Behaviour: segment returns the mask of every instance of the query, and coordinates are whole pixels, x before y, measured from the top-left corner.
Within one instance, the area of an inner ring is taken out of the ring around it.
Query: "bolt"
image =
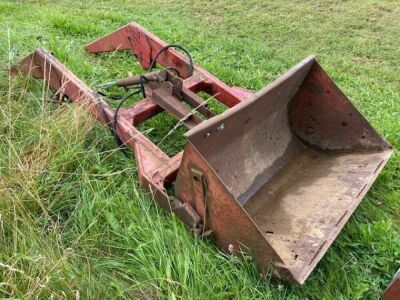
[[[314,128],[312,127],[307,127],[306,132],[307,134],[311,134],[314,133]]]

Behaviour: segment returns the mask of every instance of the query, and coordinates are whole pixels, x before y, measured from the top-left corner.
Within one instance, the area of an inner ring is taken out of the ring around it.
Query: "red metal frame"
[[[195,230],[199,231],[201,226],[199,217],[193,209],[187,204],[183,204],[176,199],[168,196],[165,190],[165,186],[169,180],[173,180],[179,168],[182,156],[182,151],[173,157],[169,157],[134,126],[149,118],[159,111],[159,108],[146,98],[131,107],[123,111],[118,119],[117,131],[120,138],[128,147],[134,151],[141,185],[152,194],[160,206],[179,215],[189,226]],[[51,90],[60,95],[66,96],[71,100],[89,109],[92,113],[103,125],[107,126],[107,121],[103,118],[102,109],[109,120],[111,120],[114,114],[114,110],[105,102],[99,97],[100,96],[85,84],[47,51],[42,49],[38,49],[11,69],[13,73],[22,72],[26,74],[30,74],[36,78],[45,80]]]
[[[117,127],[117,132],[122,142],[134,152],[138,170],[139,179],[142,186],[151,193],[158,204],[166,210],[176,213],[189,227],[198,232],[202,232],[202,226],[200,218],[188,203],[182,203],[177,199],[168,195],[165,190],[166,186],[175,180],[182,158],[183,150],[171,158],[166,154],[135,127],[150,118],[162,111],[161,107],[150,98],[146,98],[129,107],[120,110]],[[89,108],[93,115],[105,126],[113,118],[114,110],[95,92],[70,71],[47,51],[43,49],[38,49],[11,69],[13,73],[21,72],[45,80],[51,90]],[[253,93],[241,88],[228,86],[200,67],[196,66],[192,76],[188,76],[188,63],[185,57],[173,49],[169,49],[159,56],[157,63],[164,66],[174,66],[185,80],[182,86],[195,93],[204,91],[229,107],[235,106]],[[167,44],[137,24],[132,23],[86,46],[86,51],[94,53],[131,49],[143,67],[147,68],[156,53]],[[102,114],[102,109],[107,118],[106,120]]]

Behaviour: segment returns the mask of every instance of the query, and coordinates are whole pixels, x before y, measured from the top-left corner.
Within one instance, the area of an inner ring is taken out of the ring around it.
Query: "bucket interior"
[[[188,139],[202,156],[257,226],[266,239],[286,264],[307,269],[325,246],[330,244],[354,210],[376,177],[391,153],[391,148],[376,132],[341,92],[311,56],[291,70],[275,82],[254,95],[254,97],[241,103],[218,116],[204,122],[187,133]]]

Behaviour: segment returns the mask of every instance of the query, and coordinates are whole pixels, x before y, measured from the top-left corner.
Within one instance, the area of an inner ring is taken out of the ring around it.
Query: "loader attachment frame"
[[[156,60],[158,64],[175,69],[180,76],[174,76],[167,70],[147,74],[144,99],[120,110],[120,117],[115,119],[116,111],[105,102],[100,95],[85,84],[47,51],[39,48],[11,70],[43,79],[57,96],[64,96],[87,108],[105,126],[115,128],[115,134],[135,155],[140,183],[162,208],[174,213],[195,232],[204,236],[211,236],[220,249],[235,254],[244,252],[252,254],[262,272],[272,266],[273,275],[285,280],[303,283],[327,250],[377,177],[394,150],[369,124],[323,70],[313,56],[308,57],[271,84],[256,93],[237,87],[230,87],[200,67],[194,65],[194,73],[190,72],[189,61],[180,53],[172,49],[159,53],[167,44],[137,24],[131,23],[87,45],[86,51],[93,53],[130,49],[145,69]],[[191,130],[186,133],[187,143],[184,150],[171,157],[166,154],[142,133],[136,126],[163,111],[169,112]],[[209,110],[205,101],[196,94],[202,90],[230,108],[218,116]],[[116,81],[121,85],[141,82],[143,75]],[[205,120],[191,113],[187,106],[203,115]],[[166,187],[172,185],[176,194],[167,193]]]

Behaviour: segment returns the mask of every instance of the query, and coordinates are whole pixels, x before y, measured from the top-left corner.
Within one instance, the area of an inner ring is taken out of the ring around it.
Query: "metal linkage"
[[[118,50],[126,50],[130,49],[137,58],[139,62],[145,69],[149,69],[152,65],[153,59],[159,64],[165,67],[173,67],[185,81],[184,86],[193,92],[203,91],[215,97],[215,98],[229,107],[232,107],[252,95],[252,92],[238,87],[230,87],[200,67],[195,65],[192,72],[190,66],[190,62],[181,54],[168,46],[174,47],[177,45],[169,45],[136,23],[133,22],[89,44],[85,47],[88,52],[93,53],[110,52]],[[166,50],[157,55],[162,49]]]
[[[182,152],[170,158],[135,127],[162,110],[157,103],[150,98],[145,98],[127,109],[121,109],[121,113],[116,123],[115,130],[122,143],[132,150],[135,154],[140,182],[144,188],[150,192],[161,207],[180,216],[187,225],[197,232],[202,232],[202,225],[199,217],[189,204],[182,203],[177,199],[168,195],[164,187],[174,180],[180,164]],[[30,74],[36,78],[45,80],[50,89],[56,93],[65,97],[88,109],[104,126],[110,126],[115,114],[114,110],[94,91],[86,85],[48,52],[43,49],[38,49],[11,69],[14,74],[21,72],[25,74]]]
[[[97,86],[98,89],[105,90],[113,86],[130,88],[141,85],[145,97],[128,108],[121,108],[123,103],[137,92],[129,93],[121,99],[116,109],[112,109],[102,98],[103,93],[92,90],[47,51],[40,48],[12,68],[12,73],[23,73],[45,81],[53,92],[63,98],[67,98],[85,107],[105,126],[109,127],[119,144],[131,149],[135,154],[140,182],[142,186],[152,194],[156,202],[163,208],[176,214],[191,228],[198,233],[202,233],[203,229],[201,219],[189,203],[184,203],[166,193],[165,188],[175,180],[180,165],[183,151],[170,158],[135,127],[148,119],[165,110],[183,122],[186,127],[191,128],[200,123],[201,119],[185,106],[183,101],[206,118],[216,115],[207,108],[207,103],[200,97],[195,94],[200,91],[204,91],[214,96],[222,102],[231,107],[253,94],[245,89],[231,88],[194,64],[189,54],[189,62],[178,52],[172,48],[179,48],[188,54],[187,50],[178,45],[168,45],[139,26],[130,24],[128,27],[134,35],[140,34],[139,43],[146,37],[146,44],[136,44],[132,50],[144,67],[153,69],[157,63],[167,69],[128,77],[120,79]],[[115,41],[113,36],[114,44],[109,46],[107,51],[124,50],[119,44],[114,48]],[[91,51],[92,47],[88,45],[86,49],[90,52],[101,52],[101,50]],[[146,61],[139,59],[146,56]],[[96,42],[98,46],[104,42]]]

